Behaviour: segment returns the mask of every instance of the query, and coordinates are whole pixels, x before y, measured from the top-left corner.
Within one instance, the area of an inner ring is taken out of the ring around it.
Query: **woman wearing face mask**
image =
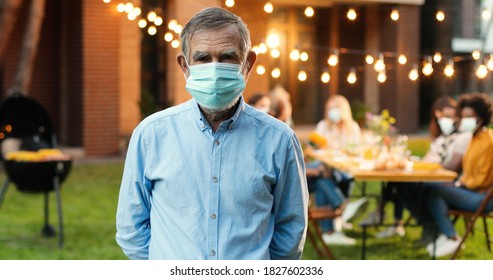
[[[452,98],[448,96],[442,96],[435,100],[431,110],[430,129],[430,134],[432,141],[429,149],[422,161],[438,163],[447,169],[460,172],[462,159],[464,153],[469,143],[472,136],[471,132],[462,132],[457,129],[457,102]],[[425,211],[421,211],[417,204],[420,194],[416,183],[389,182],[387,190],[387,199],[394,199],[394,226],[388,228],[376,234],[376,238],[387,238],[395,235],[404,236],[405,232],[402,219],[403,213],[403,207],[408,208],[415,217],[419,214],[418,221],[424,224],[424,228],[420,243],[426,245],[431,241],[435,233],[435,228],[428,225],[433,223],[429,214]],[[391,194],[395,189],[395,195]]]
[[[309,180],[309,185],[314,186],[316,203],[320,207],[328,206],[334,209],[338,208],[342,210],[342,216],[333,220],[328,220],[320,222],[323,232],[322,238],[326,244],[349,245],[354,245],[356,240],[348,237],[342,232],[342,227],[352,219],[356,217],[366,206],[368,201],[364,198],[348,203],[348,200],[352,178],[347,174],[334,170],[330,176],[322,176],[313,180]],[[316,132],[325,137],[329,148],[334,149],[341,149],[353,145],[358,145],[361,141],[361,133],[358,124],[353,120],[349,103],[346,98],[340,95],[336,95],[330,97],[326,103],[326,113],[325,118],[318,123],[316,127]],[[317,165],[307,164],[307,174],[310,174],[310,168]],[[322,174],[325,169],[319,165],[319,169]]]
[[[427,184],[427,203],[428,209],[433,218],[436,223],[441,234],[436,241],[436,256],[444,256],[453,253],[460,244],[461,240],[447,214],[449,207],[461,210],[475,211],[484,197],[484,192],[493,182],[493,131],[488,128],[492,115],[492,103],[487,94],[470,94],[461,96],[458,106],[461,118],[459,130],[470,132],[473,136],[463,157],[462,164],[462,174],[455,183],[431,183]],[[493,199],[486,207],[485,211],[493,211]],[[428,252],[432,255],[433,251],[433,243],[430,243],[427,247]]]

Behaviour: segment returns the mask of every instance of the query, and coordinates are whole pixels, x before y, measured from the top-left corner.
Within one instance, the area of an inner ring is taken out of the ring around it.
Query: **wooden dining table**
[[[387,226],[383,224],[383,201],[382,196],[386,182],[416,182],[421,187],[423,182],[453,182],[459,176],[456,172],[442,168],[430,169],[423,169],[413,168],[412,162],[405,169],[375,170],[371,165],[371,160],[366,160],[359,156],[349,155],[339,151],[331,150],[319,150],[307,149],[303,152],[307,156],[320,161],[329,168],[337,169],[342,172],[350,174],[355,180],[364,184],[363,190],[366,189],[366,183],[372,181],[381,183],[381,189],[379,203],[379,219],[377,223],[366,223],[362,224],[363,230],[361,259],[366,259],[366,246],[367,228],[371,226]],[[367,195],[364,191],[362,195]]]

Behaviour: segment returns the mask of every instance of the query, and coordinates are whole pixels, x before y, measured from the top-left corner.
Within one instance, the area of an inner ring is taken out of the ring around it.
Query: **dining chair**
[[[325,244],[322,238],[322,233],[323,233],[319,224],[319,221],[327,219],[333,219],[339,217],[341,214],[327,207],[319,207],[315,206],[310,203],[308,210],[308,228],[307,233],[308,237],[317,253],[320,258],[324,259],[326,258],[334,260],[335,258],[332,252],[326,243]]]
[[[493,198],[493,183],[487,190],[485,196],[477,210],[475,212],[462,210],[452,209],[448,210],[448,214],[455,217],[455,219],[462,217],[466,218],[466,222],[467,226],[461,242],[451,257],[451,260],[455,259],[461,249],[467,238],[473,231],[476,220],[480,217],[482,217],[485,235],[486,242],[488,250],[491,252],[491,246],[489,236],[487,221],[488,218],[493,218],[493,213],[484,211],[489,200]]]

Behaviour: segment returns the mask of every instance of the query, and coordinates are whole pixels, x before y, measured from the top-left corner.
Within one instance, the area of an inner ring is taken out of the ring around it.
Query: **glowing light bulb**
[[[179,47],[180,45],[180,41],[175,39],[175,41],[174,39],[171,43],[172,48],[176,48],[175,49]]]
[[[235,5],[235,1],[233,0],[226,0],[225,3],[226,6],[231,8],[232,7]]]
[[[136,19],[137,16],[135,14],[131,13],[127,14],[127,16],[128,20],[132,21]]]
[[[158,16],[157,16],[154,21],[154,23],[157,27],[158,26],[162,25],[163,21],[162,17]]]
[[[137,7],[134,7],[134,8],[131,13],[133,13],[137,16],[141,15],[141,8]]]
[[[270,48],[276,48],[278,47],[280,43],[280,39],[278,34],[274,33],[270,33],[272,34],[269,34],[266,40],[267,46]]]
[[[412,70],[411,69],[408,75],[408,78],[413,81],[416,81],[418,79],[419,75],[418,68],[417,70],[417,65],[415,64]]]
[[[308,56],[307,52],[301,52],[300,56],[300,60],[304,62],[306,62],[309,58],[309,54]]]
[[[445,15],[443,11],[438,11],[436,14],[436,19],[441,22],[442,21],[445,19]]]
[[[444,75],[448,77],[452,77],[455,71],[454,72],[453,60],[450,60],[448,64],[445,66],[444,71]]]
[[[280,52],[279,49],[275,48],[277,49],[272,49],[271,52],[271,56],[274,58],[278,58],[280,56]]]
[[[304,13],[306,17],[313,17],[315,12],[313,8],[309,6],[305,9]]]
[[[433,61],[436,63],[438,63],[442,60],[442,56],[441,56],[440,52],[436,52],[433,57]]]
[[[104,4],[105,2],[106,4],[111,2],[111,0],[103,0]]]
[[[123,13],[125,10],[125,4],[123,3],[119,3],[117,6],[117,11],[121,13]]]
[[[144,19],[140,19],[138,22],[138,26],[141,28],[145,28],[147,25],[147,21]]]
[[[354,68],[349,72],[349,73],[347,77],[347,79],[348,83],[352,84],[356,83],[357,79],[356,72]]]
[[[157,16],[156,12],[152,11],[151,11],[147,14],[147,18],[149,22],[153,22],[156,18]]]
[[[383,72],[379,72],[377,76],[377,81],[380,83],[384,83],[387,79],[387,77],[385,71],[381,71]]]
[[[374,59],[372,55],[368,54],[369,55],[366,55],[365,59],[366,63],[370,65],[374,63]]]
[[[173,34],[171,32],[167,32],[166,34],[165,32],[164,39],[166,42],[171,42],[173,39]]]
[[[258,65],[256,68],[256,73],[259,75],[263,75],[266,71],[265,67],[262,65]]]
[[[289,58],[290,56],[290,59],[294,61],[298,61],[300,58],[300,53],[298,49],[293,49],[290,53]]]
[[[486,65],[489,71],[493,71],[493,54],[490,54],[490,56]]]
[[[277,67],[273,69],[271,73],[271,76],[276,79],[280,77],[281,73],[281,70]]]
[[[338,55],[336,54],[331,54],[328,59],[328,64],[331,66],[336,66],[338,64],[339,60]]]
[[[407,57],[405,55],[401,54],[398,58],[398,62],[402,65],[406,64],[407,62]]]
[[[357,18],[357,14],[355,10],[351,8],[351,9],[348,10],[347,14],[347,18],[352,21],[356,19]]]
[[[483,20],[488,21],[491,17],[491,13],[489,9],[485,8],[482,11],[481,15],[483,19]]]
[[[154,25],[150,25],[152,26],[149,26],[148,30],[148,34],[151,35],[155,35],[157,32],[157,30],[155,26]]]
[[[300,71],[298,74],[298,80],[303,82],[306,81],[307,77],[307,73],[304,71]]]
[[[173,19],[169,21],[168,26],[169,29],[174,31],[178,23],[177,20]]]
[[[271,13],[273,12],[274,8],[271,2],[267,2],[264,6],[264,10],[265,12],[270,14]]]
[[[257,45],[253,45],[255,46],[252,46],[252,51],[253,51],[258,55],[260,52],[259,47]]]
[[[474,50],[472,53],[472,57],[476,60],[478,60],[480,58],[481,54],[479,50]]]
[[[396,9],[392,10],[391,14],[390,16],[393,21],[398,21],[400,16],[398,10],[394,10]]]
[[[181,33],[183,29],[182,25],[178,24],[177,24],[174,29],[174,32],[178,34],[179,34]]]
[[[380,72],[384,71],[386,67],[384,61],[384,57],[382,53],[380,53],[377,61],[375,62],[374,66],[374,70],[378,72]]]
[[[479,79],[483,79],[487,77],[488,71],[487,67],[483,64],[481,64],[476,71],[476,74]]]
[[[432,64],[430,60],[432,59],[428,58],[429,59],[425,61],[422,69],[422,73],[427,76],[431,75],[433,72],[433,68]]]
[[[321,76],[321,80],[323,83],[327,83],[330,81],[330,77],[331,78],[329,73],[328,72],[324,72]]]

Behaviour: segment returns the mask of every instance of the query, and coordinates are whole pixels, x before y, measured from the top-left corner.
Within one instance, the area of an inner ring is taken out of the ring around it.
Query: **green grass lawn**
[[[40,232],[43,222],[43,196],[21,193],[11,184],[0,212],[0,259],[24,259],[28,260],[49,259],[127,259],[115,242],[115,217],[119,188],[124,163],[94,163],[75,165],[66,181],[62,186],[62,195],[64,215],[65,235],[65,245],[63,249],[57,249],[57,237],[47,239],[40,236]],[[372,236],[380,229],[370,228],[367,245],[367,258],[380,260],[397,259],[430,259],[425,250],[416,246],[415,242],[420,236],[420,228],[407,228],[406,236],[402,238],[398,237],[382,240],[378,240]],[[483,232],[477,230],[473,237],[468,240],[466,244],[467,248],[459,255],[459,259],[493,259],[493,254],[486,249]],[[331,248],[338,259],[360,259],[362,230],[356,221],[354,229],[346,234],[357,239],[359,244],[351,247],[333,246]],[[51,223],[57,226],[57,215],[54,194],[50,194],[51,210],[50,215]],[[303,259],[319,259],[310,243],[307,239]],[[370,193],[377,194],[379,189],[377,183],[369,185],[368,189]],[[463,222],[459,221],[456,226],[460,234],[464,229]],[[392,206],[388,205],[386,209],[388,217],[391,217]],[[354,193],[358,194],[359,188],[357,184]],[[423,155],[420,150],[412,154]],[[0,179],[2,183],[5,177],[1,173]],[[416,145],[426,146],[426,142]],[[372,206],[376,205],[373,199]]]

